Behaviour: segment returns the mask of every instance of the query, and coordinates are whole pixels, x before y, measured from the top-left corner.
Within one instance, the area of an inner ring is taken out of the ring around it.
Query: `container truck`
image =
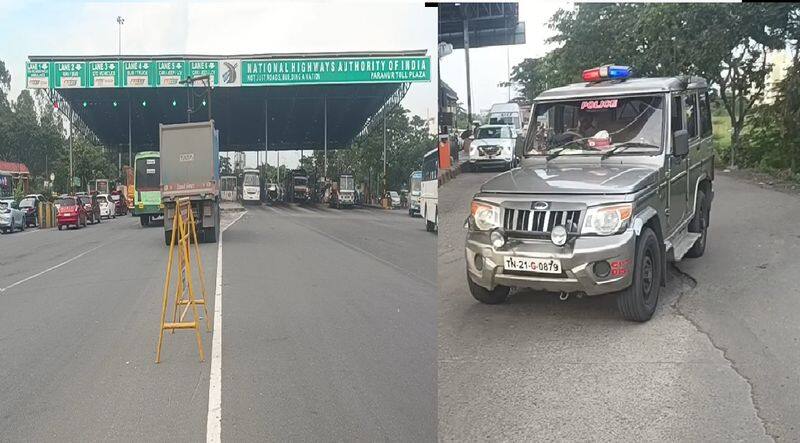
[[[219,236],[220,225],[219,200],[220,196],[219,185],[219,133],[214,127],[214,120],[202,122],[164,125],[159,124],[159,134],[161,165],[161,193],[165,217],[164,225],[165,231],[165,244],[170,244],[176,201],[182,197],[190,200],[196,224],[197,233],[200,241],[214,243]]]

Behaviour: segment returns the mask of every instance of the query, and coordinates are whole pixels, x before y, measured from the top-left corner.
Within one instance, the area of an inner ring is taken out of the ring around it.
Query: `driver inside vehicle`
[[[581,135],[584,138],[593,136],[599,131],[595,119],[592,115],[587,112],[583,112],[579,114],[578,127],[571,130],[571,131]]]

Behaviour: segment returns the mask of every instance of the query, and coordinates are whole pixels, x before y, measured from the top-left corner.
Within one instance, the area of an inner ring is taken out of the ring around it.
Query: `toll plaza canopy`
[[[525,44],[525,23],[519,21],[518,12],[518,3],[460,3],[440,3],[438,7],[438,41],[452,44],[454,49],[463,49],[467,46],[473,48],[520,44]]]
[[[347,148],[355,138],[366,133],[403,98],[412,82],[430,82],[430,60],[425,50],[385,52],[213,55],[170,55],[30,56],[26,66],[26,84],[28,89],[45,89],[53,103],[89,135],[106,146],[123,145],[137,151],[158,148],[158,123],[168,124],[213,119],[220,134],[220,150],[227,151],[264,150],[267,139],[269,150],[319,149],[326,145],[329,149]]]

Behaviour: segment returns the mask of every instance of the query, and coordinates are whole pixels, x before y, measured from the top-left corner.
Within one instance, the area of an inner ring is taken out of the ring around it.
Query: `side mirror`
[[[689,151],[689,134],[687,130],[684,129],[673,132],[673,150],[672,154],[675,156],[682,157],[688,155]]]
[[[11,208],[15,209],[19,209],[19,203],[15,201],[11,203]]]

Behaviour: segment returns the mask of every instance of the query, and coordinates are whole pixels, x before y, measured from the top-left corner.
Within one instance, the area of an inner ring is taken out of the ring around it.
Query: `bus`
[[[408,212],[411,217],[421,213],[420,210],[422,171],[413,171],[409,177],[409,201]]]
[[[160,155],[158,151],[144,151],[136,154],[134,161],[134,200],[133,215],[140,217],[141,226],[148,226],[156,219],[163,217],[163,205],[161,199],[160,174]]]
[[[243,203],[260,203],[260,175],[257,169],[248,168],[243,170],[242,188],[241,195]]]
[[[99,194],[106,194],[110,193],[111,189],[110,183],[108,179],[96,179],[90,181],[87,187],[87,193],[90,194],[96,193]]]
[[[437,147],[425,154],[422,166],[420,188],[420,214],[425,221],[426,225],[426,230],[430,232],[438,231],[438,176],[439,154]]]

